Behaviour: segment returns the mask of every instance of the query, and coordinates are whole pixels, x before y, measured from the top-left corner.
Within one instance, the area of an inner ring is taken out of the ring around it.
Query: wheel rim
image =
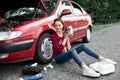
[[[46,38],[42,41],[41,50],[42,54],[44,58],[49,59],[52,57],[52,43],[50,39],[51,38],[46,37],[48,38]]]
[[[90,34],[90,29],[88,29],[87,32],[87,37],[88,41],[90,41],[90,37],[91,39]]]

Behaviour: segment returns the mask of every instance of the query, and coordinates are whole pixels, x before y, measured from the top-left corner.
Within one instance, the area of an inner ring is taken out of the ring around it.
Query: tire
[[[52,58],[53,60],[52,49],[52,43],[50,39],[50,34],[49,33],[45,33],[41,35],[38,42],[35,56],[35,60],[39,63],[42,64],[46,64],[50,62],[51,62]]]
[[[82,38],[82,40],[85,44],[86,43],[90,42],[91,38],[91,32],[89,28],[88,27],[86,34],[86,36]]]

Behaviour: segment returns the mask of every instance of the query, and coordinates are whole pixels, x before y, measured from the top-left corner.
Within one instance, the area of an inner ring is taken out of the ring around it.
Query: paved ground
[[[104,56],[112,59],[116,61],[117,63],[117,65],[115,65],[116,69],[116,72],[112,74],[107,75],[99,77],[100,78],[94,78],[86,77],[81,75],[82,73],[81,69],[80,69],[76,63],[72,60],[66,63],[62,64],[56,64],[53,60],[52,64],[54,67],[54,69],[47,69],[47,71],[42,71],[42,74],[45,76],[43,80],[114,80],[120,80],[120,62],[119,64],[120,58],[119,60],[120,56],[120,25],[116,25],[113,27],[111,27],[98,31],[92,33],[92,38],[91,42],[86,44],[88,46],[95,51],[100,54]],[[27,64],[32,64],[32,61],[26,61],[24,62],[8,64],[0,64],[0,80],[19,80],[19,77],[24,77],[27,75],[23,75],[22,72],[22,68]],[[87,55],[83,52],[80,55],[81,57],[87,65],[91,64],[92,63],[97,61],[97,60]],[[72,43],[73,47],[78,45],[82,43],[80,41],[76,41],[78,42]]]

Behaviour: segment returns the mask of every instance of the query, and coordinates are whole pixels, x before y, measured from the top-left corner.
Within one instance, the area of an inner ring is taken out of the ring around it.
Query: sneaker
[[[116,64],[118,63],[112,60],[107,58],[106,60],[105,58],[105,61],[111,64]]]
[[[92,69],[88,68],[90,69],[83,71],[83,75],[85,76],[94,77],[99,77],[100,75],[100,74],[96,72]]]

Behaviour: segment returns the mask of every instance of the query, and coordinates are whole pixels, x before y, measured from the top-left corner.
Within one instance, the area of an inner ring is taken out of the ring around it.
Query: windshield
[[[37,18],[41,18],[52,13],[55,9],[57,2],[57,0],[3,0],[0,4],[0,11],[1,14],[1,10],[3,12],[1,15],[0,13],[0,17],[3,17],[1,18],[4,20],[0,21],[0,31],[8,31],[12,28],[22,24],[28,21],[30,21]]]
[[[4,11],[5,9],[3,16],[4,19],[11,17],[17,16],[21,16],[25,15],[23,16],[27,15],[28,16],[29,14],[29,18],[33,18],[31,19],[42,17],[46,15],[44,14],[48,14],[48,15],[52,13],[55,9],[57,2],[57,0],[41,0],[42,1],[44,2],[40,2],[40,0],[29,0],[24,0],[24,2],[23,2],[19,0],[15,1],[16,0],[12,0],[14,4],[9,4],[9,6],[7,2],[6,4],[3,0],[3,4],[8,5],[7,9],[6,6],[4,9],[2,8],[3,6],[1,2],[0,5],[0,10],[3,9]]]
[[[22,8],[14,9],[7,11],[4,15],[4,19],[6,19],[14,17],[18,17],[22,18],[31,19],[42,17],[46,16],[45,15],[45,11],[44,11],[41,9],[29,7],[24,7]]]
[[[58,0],[4,0],[0,2],[0,17],[3,17],[5,15],[3,14],[9,11],[11,11],[11,12],[19,8],[25,8],[23,7],[28,8],[36,8],[40,9],[44,11],[48,14],[50,14],[54,11]]]

